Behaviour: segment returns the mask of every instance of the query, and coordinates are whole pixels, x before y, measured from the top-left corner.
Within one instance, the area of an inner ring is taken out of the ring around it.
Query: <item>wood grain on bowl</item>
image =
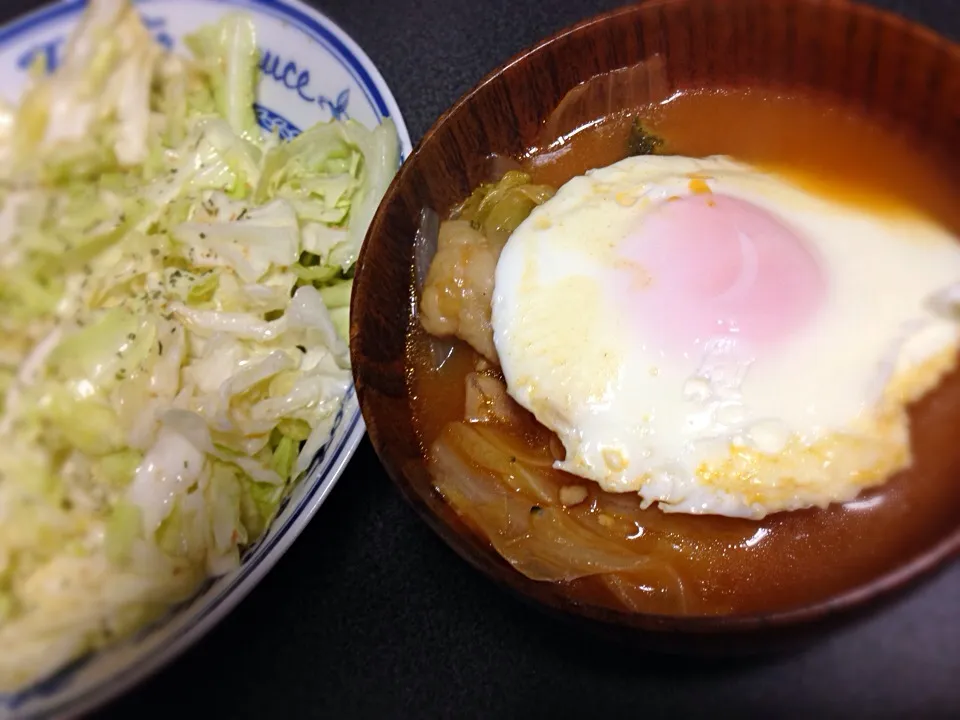
[[[547,120],[571,90],[599,74],[643,64],[646,90],[637,97],[655,101],[682,90],[760,86],[830,95],[912,137],[920,148],[960,162],[960,49],[932,33],[891,14],[838,0],[660,0],[620,9],[561,32],[505,63],[454,105],[421,140],[388,191],[370,229],[358,263],[352,305],[351,347],[357,391],[370,437],[382,461],[404,495],[447,543],[492,579],[540,605],[567,616],[599,621],[595,626],[619,636],[628,628],[630,638],[666,650],[726,651],[772,647],[775,640],[800,640],[873,607],[954,556],[960,548],[960,528],[942,532],[912,559],[871,582],[823,602],[775,614],[709,617],[658,616],[617,612],[574,599],[559,585],[532,581],[517,572],[464,524],[434,489],[415,428],[406,352],[412,315],[412,244],[423,207],[445,214],[488,177],[490,156],[519,157],[551,140]],[[576,110],[560,124],[570,130]]]

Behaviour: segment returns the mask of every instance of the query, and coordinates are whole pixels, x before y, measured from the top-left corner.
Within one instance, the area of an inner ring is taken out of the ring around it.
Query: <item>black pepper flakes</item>
[[[158,341],[158,345],[159,355],[162,356],[164,351],[164,349],[162,341]]]
[[[206,239],[206,235],[204,232],[200,232],[199,235],[200,239]]]
[[[303,353],[306,354],[307,350],[305,346],[301,345],[297,345],[296,347]]]
[[[541,513],[542,509],[539,505],[535,505],[531,507],[530,513],[533,515],[537,515]]]

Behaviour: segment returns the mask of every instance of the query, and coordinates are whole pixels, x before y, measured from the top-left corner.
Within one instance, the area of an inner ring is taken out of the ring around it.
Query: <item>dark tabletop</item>
[[[565,627],[501,592],[457,557],[403,503],[365,439],[332,494],[285,556],[229,617],[170,666],[106,709],[104,717],[176,717],[179,712],[223,718],[505,717],[781,717],[960,717],[960,565],[954,566],[882,614],[843,631],[801,655],[760,662],[711,664],[655,658],[574,638]],[[438,115],[488,71],[519,50],[559,28],[622,2],[573,0],[313,0],[366,50],[393,90],[415,143]],[[959,40],[960,0],[874,0]],[[0,21],[40,4],[35,0],[0,1]]]

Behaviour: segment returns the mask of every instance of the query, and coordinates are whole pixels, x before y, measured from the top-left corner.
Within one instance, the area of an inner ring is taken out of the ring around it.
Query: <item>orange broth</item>
[[[588,501],[563,512],[600,513],[607,501],[629,506],[629,518],[637,530],[620,540],[637,550],[667,554],[683,579],[687,599],[681,606],[672,594],[643,586],[629,609],[643,612],[707,614],[777,611],[817,601],[864,583],[913,557],[960,524],[960,447],[954,431],[960,424],[960,373],[953,373],[937,389],[911,409],[914,462],[910,468],[848,504],[773,515],[761,521],[664,513],[655,508],[641,509],[637,495],[610,497],[591,482],[557,471],[550,478],[559,487],[575,484],[589,487]],[[690,92],[639,112],[646,128],[664,140],[664,152],[694,156],[721,154],[786,173],[813,190],[869,207],[879,213],[919,212],[934,217],[960,236],[960,204],[954,202],[960,187],[935,158],[924,156],[910,140],[817,98],[789,96],[758,91]],[[418,431],[425,448],[430,446],[447,423],[463,419],[465,379],[479,357],[463,343],[456,343],[454,353],[438,372],[431,370],[427,335],[416,325],[411,331],[408,361]],[[621,160],[635,114],[614,118],[578,133],[554,151],[523,160],[534,181],[556,187],[577,174]],[[593,576],[569,582],[569,594],[583,600],[621,608],[624,602]],[[518,437],[537,438],[547,431],[527,415],[509,430]]]

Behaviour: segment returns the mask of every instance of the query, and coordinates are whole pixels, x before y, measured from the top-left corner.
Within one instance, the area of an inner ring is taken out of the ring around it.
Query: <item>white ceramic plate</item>
[[[391,116],[397,126],[403,158],[411,151],[409,136],[395,101],[379,72],[360,48],[328,18],[296,0],[138,0],[145,22],[161,43],[183,50],[180,38],[234,8],[249,13],[256,24],[261,55],[261,78],[256,109],[259,123],[287,138],[321,120],[350,117],[370,127]],[[247,552],[239,569],[204,586],[193,600],[171,611],[167,617],[127,641],[85,657],[32,686],[12,695],[0,695],[0,719],[78,715],[118,694],[174,658],[225,616],[256,584],[296,538],[332,488],[363,436],[364,427],[353,388],[349,389],[332,436],[263,538]],[[68,0],[48,6],[0,29],[0,95],[14,101],[26,86],[26,71],[37,52],[45,54],[48,64],[55,64],[66,37],[85,5],[85,0]]]

